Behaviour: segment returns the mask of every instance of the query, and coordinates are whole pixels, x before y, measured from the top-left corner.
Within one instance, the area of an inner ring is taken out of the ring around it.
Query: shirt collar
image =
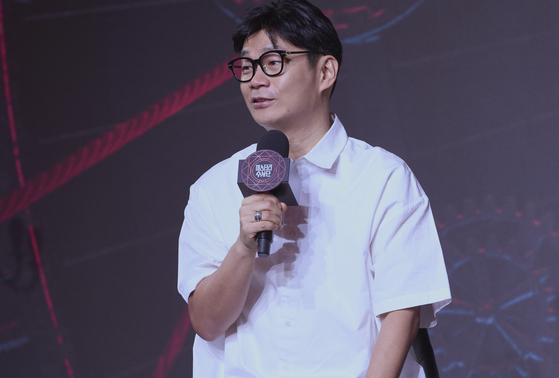
[[[336,114],[332,114],[334,121],[328,132],[324,136],[307,154],[302,157],[313,164],[324,169],[330,169],[342,151],[348,139],[346,131]]]

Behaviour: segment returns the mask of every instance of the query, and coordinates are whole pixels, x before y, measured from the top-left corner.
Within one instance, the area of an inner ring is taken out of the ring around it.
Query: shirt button
[[[289,320],[285,322],[285,325],[288,327],[292,326],[291,325],[291,323]]]

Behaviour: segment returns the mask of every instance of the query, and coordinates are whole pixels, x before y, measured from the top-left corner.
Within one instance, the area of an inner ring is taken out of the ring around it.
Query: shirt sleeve
[[[178,290],[187,303],[190,294],[202,279],[212,274],[221,264],[227,252],[222,236],[207,194],[198,182],[191,186],[189,200],[184,212],[184,220],[179,238],[178,279]]]
[[[429,202],[410,170],[405,166],[389,176],[381,203],[380,220],[375,230],[371,246],[373,266],[373,308],[376,316],[391,311],[418,306],[421,306],[420,315],[420,327],[424,328],[436,325],[436,313],[451,301],[450,291],[444,259]]]

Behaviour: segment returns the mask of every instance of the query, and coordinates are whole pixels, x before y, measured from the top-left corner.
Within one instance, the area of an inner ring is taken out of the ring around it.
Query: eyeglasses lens
[[[281,55],[275,52],[264,53],[260,58],[260,65],[263,70],[267,75],[271,76],[279,74],[282,70],[282,59]],[[254,75],[253,71],[254,69],[253,65],[253,61],[247,58],[240,58],[233,63],[232,68],[235,75],[238,80],[243,81],[250,81]]]
[[[266,74],[271,75],[276,75],[280,73],[282,68],[282,59],[281,55],[275,52],[270,52],[261,56],[261,61],[262,67]]]
[[[251,79],[253,74],[253,68],[252,61],[246,58],[242,58],[235,61],[232,66],[233,71],[236,78],[241,81],[247,81]]]

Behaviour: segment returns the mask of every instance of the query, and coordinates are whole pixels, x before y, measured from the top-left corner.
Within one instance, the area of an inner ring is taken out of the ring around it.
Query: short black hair
[[[342,59],[342,45],[338,35],[330,19],[318,8],[305,0],[280,0],[269,5],[264,5],[252,8],[245,14],[233,35],[234,48],[235,52],[240,53],[247,38],[263,29],[274,44],[276,35],[287,41],[293,45],[314,52],[308,55],[308,60],[311,65],[315,64],[321,55],[332,55],[341,67]]]

